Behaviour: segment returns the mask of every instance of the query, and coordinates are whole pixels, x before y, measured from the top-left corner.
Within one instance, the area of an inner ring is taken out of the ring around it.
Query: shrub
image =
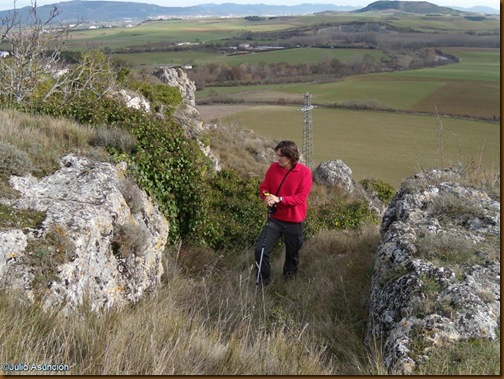
[[[370,179],[364,179],[360,181],[360,185],[361,184],[365,190],[372,190],[376,192],[379,199],[383,202],[387,204],[390,202],[395,192],[394,188],[388,184],[378,179],[368,178]]]
[[[342,199],[335,196],[329,197],[325,203],[320,204],[310,207],[307,214],[305,232],[308,237],[312,236],[320,230],[343,229],[355,229],[360,226],[364,225],[368,223],[377,221],[377,216],[373,211],[369,209],[368,204],[365,200],[358,200]]]
[[[109,149],[115,159],[126,160],[137,183],[155,199],[170,224],[170,242],[174,242],[180,237],[195,236],[203,238],[206,214],[204,198],[204,184],[206,168],[211,165],[194,141],[188,140],[185,136],[183,130],[170,119],[165,120],[159,119],[140,110],[132,109],[110,98],[97,99],[90,92],[69,102],[61,103],[61,99],[54,97],[45,102],[32,103],[31,108],[39,112],[55,116],[71,118],[82,124],[96,126],[109,125],[109,135],[121,136],[117,129],[120,129],[130,134],[136,142],[135,148],[125,155],[113,146]],[[111,140],[114,145],[128,150],[130,141],[124,145],[118,145],[122,137]]]
[[[0,141],[0,176],[5,176],[16,175],[21,176],[25,174],[29,173],[33,166],[31,161],[27,153],[18,149],[14,146],[8,143]]]
[[[149,101],[156,112],[160,112],[167,115],[171,114],[174,108],[182,103],[182,98],[180,92],[174,87],[162,84],[153,84],[145,82],[132,81],[128,86],[132,89],[138,91]]]
[[[206,237],[210,246],[216,249],[238,249],[252,245],[259,234],[262,224],[266,218],[266,210],[259,197],[258,188],[260,184],[259,179],[242,179],[235,170],[228,169],[220,171],[215,178],[210,181],[209,204],[211,211],[208,216],[208,233]]]

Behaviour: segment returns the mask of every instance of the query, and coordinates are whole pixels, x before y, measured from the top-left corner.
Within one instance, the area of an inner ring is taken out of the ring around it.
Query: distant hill
[[[500,10],[497,10],[493,8],[482,6],[477,6],[469,8],[465,8],[454,6],[452,6],[453,9],[460,10],[466,12],[478,13],[489,14],[500,14]]]
[[[212,3],[183,7],[166,7],[143,3],[133,2],[101,1],[90,1],[72,0],[74,1],[61,2],[37,7],[39,18],[44,19],[55,6],[62,12],[57,21],[71,22],[80,19],[84,21],[117,21],[126,19],[137,20],[159,17],[190,17],[205,16],[209,17],[244,16],[279,16],[311,14],[326,11],[351,11],[360,8],[356,6],[339,6],[332,4],[310,4],[306,3],[292,6],[259,4],[235,4],[231,3],[217,4]],[[30,7],[25,7],[18,10],[22,15],[27,13]],[[0,11],[0,18],[7,16],[10,11]]]
[[[358,12],[381,11],[386,11],[395,10],[409,13],[422,14],[453,14],[460,13],[460,11],[455,10],[452,8],[439,6],[425,1],[397,1],[381,0],[372,3],[365,7],[354,12]]]
[[[47,19],[50,11],[55,7],[62,12],[55,21],[60,22],[73,22],[80,20],[87,22],[141,21],[151,18],[164,17],[168,18],[189,17],[231,17],[260,16],[267,17],[313,14],[327,12],[352,12],[381,11],[396,10],[410,13],[427,14],[431,13],[442,14],[452,14],[464,11],[479,13],[488,13],[499,14],[499,11],[484,7],[476,7],[469,9],[441,7],[425,1],[376,1],[363,8],[356,6],[339,6],[332,4],[316,3],[312,4],[306,3],[291,6],[283,5],[251,4],[236,4],[232,3],[216,4],[212,3],[183,7],[167,7],[144,3],[134,2],[71,0],[37,7],[38,16],[43,20]],[[26,18],[30,7],[23,7],[18,10],[22,18]],[[8,16],[10,11],[0,11],[0,19]]]

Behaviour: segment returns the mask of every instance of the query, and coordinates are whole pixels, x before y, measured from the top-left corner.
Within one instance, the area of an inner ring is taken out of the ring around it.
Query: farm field
[[[374,57],[378,60],[388,58],[382,51],[369,49],[354,49],[350,48],[344,49],[312,48],[296,48],[291,49],[234,55],[229,55],[228,53],[220,52],[186,51],[168,52],[119,54],[118,56],[136,65],[181,65],[185,64],[200,65],[214,63],[223,63],[230,67],[238,66],[243,63],[255,64],[266,63],[270,64],[286,62],[290,64],[312,64],[330,60],[337,59],[344,63],[350,64],[356,61],[362,61],[363,57],[368,54]]]
[[[196,92],[196,102],[204,119],[250,128],[260,135],[272,139],[292,139],[302,146],[303,114],[298,110],[302,107],[304,93],[312,94],[312,103],[318,106],[313,112],[313,156],[315,165],[327,160],[341,159],[352,168],[355,180],[373,176],[397,187],[404,178],[422,169],[464,162],[481,162],[486,169],[498,169],[500,164],[500,70],[500,48],[438,47],[442,52],[454,55],[461,59],[459,63],[420,69],[355,75],[322,82],[236,86],[208,86]],[[424,36],[433,35],[452,36],[463,39],[500,33],[499,16],[475,23],[460,16],[429,16],[399,15],[391,13],[345,13],[310,16],[263,18],[252,22],[243,18],[219,19],[178,20],[147,22],[134,27],[75,31],[69,47],[83,49],[87,46],[106,47],[138,68],[149,69],[158,65],[202,65],[221,62],[231,68],[246,62],[251,65],[265,63],[312,64],[337,59],[346,64],[361,60],[368,53],[378,60],[388,60],[390,51],[375,49],[337,49],[306,47],[232,56],[226,53],[225,42],[236,36],[233,44],[244,41],[261,45],[274,45],[274,33],[279,31],[308,30],[315,25],[330,33],[343,24],[351,22],[385,22],[389,25]],[[166,46],[178,42],[221,45],[219,49],[184,49],[160,51]],[[443,154],[439,150],[437,112],[440,116],[443,128]]]
[[[234,101],[241,100],[248,102],[254,101],[277,102],[284,100],[292,101],[303,98],[298,95],[307,92],[312,94],[312,104],[331,106],[335,104],[346,106],[359,105],[367,105],[377,108],[432,113],[437,109],[440,114],[457,115],[490,119],[500,116],[500,53],[498,49],[451,48],[446,50],[454,55],[462,57],[462,61],[456,64],[416,70],[351,76],[342,80],[326,83],[312,83],[235,87],[208,87],[203,91],[198,91],[196,97],[201,102],[211,97],[224,96],[232,97]]]
[[[145,22],[130,28],[104,28],[88,30],[77,30],[71,33],[71,39],[68,44],[72,49],[85,48],[89,44],[101,45],[113,49],[137,46],[147,46],[162,42],[188,42],[195,43],[219,41],[248,32],[272,31],[286,29],[298,25],[302,25],[307,21],[296,18],[287,18],[250,22],[242,18],[206,18],[202,19],[155,21]]]
[[[81,29],[73,31],[68,42],[69,49],[84,50],[90,45],[103,47],[107,47],[113,50],[120,48],[130,48],[136,46],[151,46],[159,43],[180,42],[203,43],[221,42],[231,37],[237,37],[250,32],[269,32],[285,30],[292,30],[296,28],[309,28],[313,25],[325,24],[335,26],[350,22],[385,22],[392,26],[419,32],[439,32],[448,33],[465,32],[469,30],[479,33],[494,32],[500,30],[500,21],[498,17],[490,17],[486,20],[477,22],[470,21],[460,16],[437,16],[428,17],[402,14],[399,18],[394,12],[388,13],[375,13],[371,12],[357,13],[342,12],[312,15],[283,17],[265,17],[259,20],[251,21],[244,18],[222,18],[178,19],[144,22],[129,28],[121,27],[104,27],[96,29]],[[248,42],[256,42],[267,45],[268,41],[252,40]]]
[[[313,166],[328,160],[341,159],[353,170],[353,179],[358,180],[369,177],[380,179],[396,187],[407,177],[423,169],[440,167],[441,161],[445,165],[455,165],[459,162],[481,162],[486,169],[498,169],[500,162],[500,128],[499,124],[441,117],[442,137],[438,139],[439,127],[436,117],[382,112],[345,110],[322,108],[317,108],[312,111],[313,129]],[[232,113],[232,105],[225,115],[220,116],[221,123],[252,129],[261,136],[277,140],[290,139],[302,146],[303,115],[299,107],[287,106],[258,106],[245,109],[241,105],[237,113]],[[443,141],[443,150],[439,149],[438,141]],[[204,106],[202,114],[210,111]]]

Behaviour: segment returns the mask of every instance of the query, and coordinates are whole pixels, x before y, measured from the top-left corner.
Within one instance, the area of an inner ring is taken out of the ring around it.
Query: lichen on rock
[[[163,272],[162,255],[168,237],[168,223],[156,206],[151,203],[146,193],[138,189],[135,193],[135,205],[130,206],[122,193],[126,167],[124,163],[115,165],[69,154],[60,160],[60,169],[51,175],[41,178],[12,176],[9,183],[21,194],[18,199],[7,201],[14,208],[42,211],[46,213],[44,221],[36,227],[24,230],[14,229],[0,231],[0,282],[4,285],[22,289],[31,300],[39,302],[43,308],[57,306],[74,307],[88,301],[92,309],[96,310],[137,301],[143,296],[157,287]]]

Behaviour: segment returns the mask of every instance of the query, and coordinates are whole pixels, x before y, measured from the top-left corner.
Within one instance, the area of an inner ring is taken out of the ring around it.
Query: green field
[[[84,49],[88,43],[106,46],[112,49],[146,45],[162,42],[218,42],[234,36],[239,36],[246,32],[266,32],[284,30],[321,24],[334,25],[351,22],[384,21],[393,26],[426,33],[436,32],[451,33],[472,31],[476,33],[494,33],[500,31],[500,18],[496,16],[489,17],[487,21],[473,22],[459,16],[428,17],[402,14],[398,16],[393,13],[357,13],[343,12],[314,15],[264,18],[260,21],[249,21],[244,18],[210,18],[179,20],[155,21],[145,22],[130,28],[104,28],[89,30],[77,30],[71,33],[71,39],[68,45],[73,49],[79,48]]]
[[[442,138],[438,138],[439,126],[436,118],[431,116],[419,116],[381,112],[339,110],[323,108],[316,108],[312,111],[313,131],[313,160],[315,165],[328,160],[342,159],[352,170],[354,179],[358,180],[369,177],[377,178],[397,187],[403,179],[423,169],[440,167],[442,161],[444,166],[455,165],[460,161],[466,163],[481,160],[486,169],[498,169],[500,162],[500,126],[496,124],[450,118],[441,118]],[[261,136],[277,140],[290,139],[302,147],[303,114],[297,107],[275,106],[257,106],[246,111],[222,118],[220,122],[252,129]],[[438,141],[443,141],[443,149],[439,148]]]
[[[240,87],[206,87],[196,93],[197,103],[227,101],[254,105],[251,109],[221,118],[222,123],[237,124],[252,129],[264,137],[276,139],[292,139],[302,146],[303,115],[300,111],[304,92],[312,94],[312,104],[320,106],[313,111],[313,156],[315,165],[327,160],[341,159],[353,169],[353,177],[357,180],[371,176],[381,179],[397,187],[404,178],[422,169],[480,161],[488,169],[498,169],[500,165],[500,124],[491,121],[500,118],[500,49],[481,48],[439,47],[442,51],[456,56],[461,59],[460,63],[430,68],[358,75],[327,82],[263,85],[252,85]],[[337,58],[344,63],[362,60],[366,53],[378,59],[391,59],[382,50],[299,48],[269,52],[231,56],[224,50],[182,50],[175,52],[157,52],[127,53],[138,47],[157,49],[174,42],[217,43],[252,32],[269,32],[321,25],[330,28],[353,21],[385,21],[390,25],[423,35],[434,34],[446,36],[457,33],[459,39],[470,31],[472,36],[500,33],[500,20],[498,16],[475,22],[459,16],[415,16],[391,13],[349,13],[323,14],[315,16],[265,18],[252,22],[242,18],[224,19],[176,20],[158,22],[147,22],[133,28],[114,28],[73,32],[70,47],[100,46],[123,51],[118,56],[127,59],[136,67],[148,68],[157,65],[169,65],[223,63],[230,67],[246,62],[252,64],[268,63],[313,64]],[[443,129],[443,148],[441,153],[436,112],[440,113]],[[270,45],[268,38],[256,36],[246,42]],[[369,111],[344,110],[340,107],[368,107]],[[298,106],[279,106],[294,103]]]
[[[202,91],[197,92],[197,99],[201,101],[213,96],[223,95],[246,101],[261,101],[276,102],[282,99],[291,100],[300,99],[299,94],[308,92],[312,94],[312,104],[327,105],[341,104],[339,105],[367,104],[381,108],[390,108],[400,110],[433,113],[437,109],[440,114],[458,115],[491,119],[500,115],[500,51],[496,49],[460,49],[451,48],[446,51],[463,59],[460,63],[426,69],[352,76],[345,79],[328,83],[312,83],[235,87],[209,87]]]
[[[220,41],[233,36],[237,36],[245,32],[280,30],[302,24],[295,19],[273,20],[261,22],[250,22],[242,18],[206,19],[176,20],[146,22],[130,28],[104,28],[88,30],[80,30],[72,32],[69,44],[70,48],[85,48],[88,43],[102,45],[114,49],[149,45],[161,42],[193,42],[191,43]]]
[[[285,62],[293,65],[300,64],[312,64],[337,59],[344,63],[360,62],[367,53],[379,60],[388,58],[382,51],[367,49],[339,49],[317,48],[298,48],[273,51],[234,55],[230,55],[231,49],[228,53],[192,51],[186,51],[155,53],[142,53],[120,54],[120,57],[127,60],[135,65],[180,65],[185,64],[200,65],[214,63],[223,63],[230,67],[234,67],[243,63],[255,64],[264,63],[272,64]]]

